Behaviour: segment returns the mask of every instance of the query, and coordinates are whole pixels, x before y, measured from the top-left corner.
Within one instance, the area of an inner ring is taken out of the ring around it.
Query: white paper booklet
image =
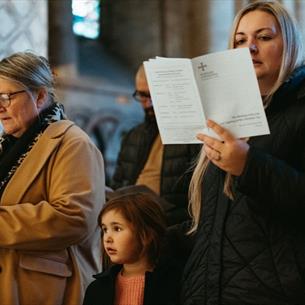
[[[201,143],[196,137],[196,133],[203,133],[218,137],[206,125],[206,120],[211,119],[228,129],[238,138],[269,134],[269,130],[250,53],[248,48],[239,48],[200,56],[192,59],[180,58],[166,58],[160,57],[144,62],[144,66],[147,78],[162,142],[164,144]]]

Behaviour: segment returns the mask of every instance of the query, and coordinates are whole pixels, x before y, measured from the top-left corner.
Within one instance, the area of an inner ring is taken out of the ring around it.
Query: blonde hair
[[[5,58],[0,61],[0,76],[1,78],[16,82],[18,83],[27,89],[34,92],[42,88],[46,90],[48,94],[49,102],[55,102],[54,84],[54,80],[51,69],[48,62],[46,58],[34,54],[30,52],[17,52],[8,57]]]
[[[288,78],[293,71],[304,63],[303,46],[301,36],[294,19],[289,14],[285,8],[278,1],[256,1],[258,2],[251,3],[238,12],[234,20],[229,41],[229,48],[235,48],[235,34],[240,21],[243,16],[252,11],[259,10],[266,12],[274,16],[280,27],[283,40],[283,55],[279,74],[277,80],[274,84],[265,100],[268,104],[271,100],[273,95],[276,91]],[[198,227],[200,217],[202,196],[201,189],[202,182],[209,162],[208,158],[204,155],[204,148],[202,147],[190,182],[189,191],[189,212],[193,219],[193,223],[189,233],[195,232]],[[231,199],[233,199],[232,182],[233,176],[227,173],[225,179],[223,192]]]
[[[283,55],[279,75],[277,80],[269,92],[266,98],[269,103],[273,95],[276,91],[287,79],[290,74],[298,67],[304,63],[304,59],[302,37],[294,19],[288,12],[282,4],[277,1],[258,1],[248,5],[239,11],[234,19],[229,40],[229,48],[235,48],[235,34],[241,18],[250,12],[257,10],[263,11],[274,16],[280,28],[283,41]]]

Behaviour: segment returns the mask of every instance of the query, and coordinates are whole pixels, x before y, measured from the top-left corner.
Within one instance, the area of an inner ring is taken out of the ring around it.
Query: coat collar
[[[305,66],[300,66],[302,67],[297,68],[275,93],[270,104],[266,109],[266,113],[269,114],[285,108],[290,106],[292,97],[295,102],[302,101],[305,95],[304,81],[305,83]]]
[[[122,268],[122,265],[113,265],[108,269],[102,272],[92,276],[97,279],[101,279],[110,277],[114,277],[119,273]]]
[[[13,177],[11,178],[4,191],[0,202],[5,202],[7,205],[19,203],[27,190],[38,174],[51,154],[59,144],[61,140],[62,136],[74,123],[68,120],[63,120],[56,122],[52,123],[45,131],[38,141],[33,147],[28,155],[23,161],[16,171]],[[16,193],[16,188],[19,190]]]
[[[304,83],[305,77],[305,66],[301,66],[294,70],[292,74],[289,77],[282,85],[275,94],[277,97],[277,95],[284,96],[291,94],[291,92],[300,91],[304,92],[302,84]]]
[[[165,274],[168,272],[170,272],[171,268],[175,268],[177,265],[177,261],[174,259],[170,259],[170,260],[166,257],[165,257],[161,259],[160,260],[155,268],[151,273],[151,271],[147,271],[146,270],[145,275],[150,277],[154,274],[156,274],[160,275]],[[111,278],[115,278],[122,268],[122,265],[118,264],[120,265],[114,265],[112,266],[108,269],[102,272],[92,276],[95,278],[98,279],[103,279],[111,277]]]

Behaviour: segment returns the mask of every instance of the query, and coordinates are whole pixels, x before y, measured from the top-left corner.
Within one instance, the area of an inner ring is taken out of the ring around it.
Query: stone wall
[[[127,63],[134,68],[144,60],[154,55],[163,55],[161,41],[161,21],[160,4],[163,1],[155,0],[117,0],[113,1],[101,1],[102,25],[102,42],[106,44],[108,48],[112,53],[117,55]]]
[[[0,0],[0,38],[1,42],[0,47],[0,59],[14,52],[29,50],[42,55],[47,56],[48,27],[47,8],[47,0]]]
[[[205,53],[223,50],[227,48],[228,35],[236,12],[242,7],[253,0],[140,0],[111,0],[101,1],[102,11],[102,39],[112,52],[116,54],[133,68],[145,59],[157,56],[180,57],[195,57]],[[281,1],[300,23],[300,27],[304,32],[305,24],[305,0],[283,0]]]

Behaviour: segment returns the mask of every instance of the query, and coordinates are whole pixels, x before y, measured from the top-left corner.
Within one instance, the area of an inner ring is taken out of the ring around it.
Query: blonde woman
[[[192,226],[188,233],[196,240],[186,265],[183,280],[182,303],[186,305],[248,305],[298,305],[305,304],[305,113],[305,68],[303,64],[303,53],[301,41],[296,25],[284,7],[277,1],[259,1],[248,5],[239,12],[235,19],[230,40],[230,48],[249,48],[252,58],[271,133],[267,135],[248,139],[236,139],[229,131],[212,121],[208,121],[208,125],[221,137],[220,141],[203,134],[197,135],[204,145],[193,175],[190,187],[190,209],[193,219]]]

